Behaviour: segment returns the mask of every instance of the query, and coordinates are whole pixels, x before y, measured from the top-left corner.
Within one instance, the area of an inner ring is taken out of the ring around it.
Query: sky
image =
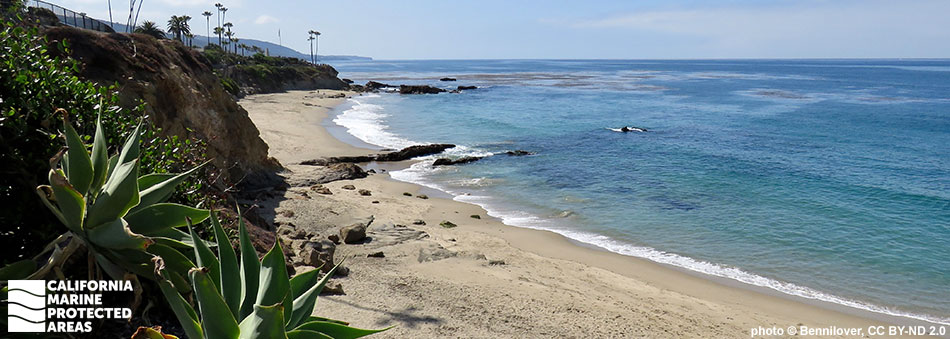
[[[319,51],[320,55],[357,55],[383,59],[694,59],[739,58],[950,58],[950,0],[835,0],[768,1],[764,0],[701,1],[696,0],[638,1],[483,0],[473,1],[432,0],[420,1],[385,1],[191,0],[144,0],[139,21],[151,20],[164,26],[170,15],[190,15],[193,33],[205,35],[206,23],[200,12],[207,10],[215,12],[214,2],[220,2],[229,9],[226,15],[238,37],[278,42],[302,52],[309,53],[308,30],[320,30]],[[108,0],[46,0],[94,17],[108,19]],[[112,12],[116,22],[124,22],[129,12],[128,1],[112,0]],[[217,17],[211,16],[213,28]]]

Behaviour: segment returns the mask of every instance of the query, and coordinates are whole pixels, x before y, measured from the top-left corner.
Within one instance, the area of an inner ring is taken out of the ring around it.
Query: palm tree
[[[215,27],[213,31],[214,33],[214,34],[218,35],[219,39],[219,47],[221,44],[221,40],[220,38],[224,31],[222,27]]]
[[[218,27],[219,29],[221,25],[221,8],[223,8],[223,6],[221,3],[217,3],[214,5],[217,9],[217,19],[218,23],[216,27],[216,32]],[[215,33],[219,34],[218,35],[219,45],[220,45],[222,41],[221,37],[221,33],[220,31]]]
[[[223,42],[228,45],[229,41],[233,41],[233,39],[234,33],[231,31],[229,30],[224,33],[226,40]],[[227,47],[226,49],[225,47],[225,51],[228,51]]]
[[[311,63],[315,63],[314,62],[313,41],[315,40],[314,36],[312,34],[308,37],[308,41],[310,41],[310,49],[311,59]]]
[[[311,30],[308,32],[310,36],[308,40],[311,41],[311,62],[315,64],[318,59],[318,38],[321,34],[320,32],[313,30]],[[316,39],[317,47],[317,54],[314,53],[314,42]],[[316,55],[316,60],[315,58]]]
[[[192,18],[186,15],[178,16],[172,15],[168,22],[167,27],[169,32],[174,34],[176,40],[183,42],[182,38],[183,36],[191,33],[190,28],[188,21]]]
[[[195,35],[190,33],[186,33],[188,34],[185,34],[185,38],[187,38],[187,45],[190,47],[194,46],[193,45],[193,39]]]
[[[160,29],[157,24],[151,21],[145,21],[140,25],[134,28],[134,32],[149,35],[154,37],[157,39],[165,39],[165,32]]]
[[[210,33],[211,35],[210,26],[210,17],[213,14],[209,11],[205,11],[201,14],[206,17],[207,33],[207,45],[210,45]]]

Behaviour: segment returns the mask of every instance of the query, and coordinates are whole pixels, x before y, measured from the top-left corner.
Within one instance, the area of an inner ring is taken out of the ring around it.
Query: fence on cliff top
[[[64,25],[103,32],[115,32],[110,24],[87,16],[86,13],[81,13],[70,10],[58,5],[39,0],[29,0],[24,2],[30,14],[35,16],[42,15],[41,10],[48,10],[57,17],[60,23]]]

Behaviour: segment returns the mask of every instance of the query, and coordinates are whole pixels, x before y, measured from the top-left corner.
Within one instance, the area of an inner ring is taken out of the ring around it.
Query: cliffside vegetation
[[[221,78],[221,83],[228,92],[237,97],[253,94],[277,92],[288,90],[334,89],[345,89],[347,84],[337,77],[338,73],[333,67],[324,64],[316,65],[296,58],[274,57],[258,52],[250,56],[246,56],[232,52],[228,52],[215,45],[208,45],[202,53],[213,66],[217,75]]]

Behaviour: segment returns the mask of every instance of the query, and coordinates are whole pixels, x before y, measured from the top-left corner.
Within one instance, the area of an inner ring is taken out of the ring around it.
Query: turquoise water
[[[547,229],[611,250],[798,295],[886,313],[950,324],[950,60],[876,60],[666,61],[379,61],[336,65],[344,78],[442,86],[475,85],[481,88],[457,94],[403,96],[389,93],[353,98],[334,120],[361,140],[383,147],[397,148],[430,141],[461,144],[451,155],[490,155],[521,148],[538,154],[524,157],[496,155],[471,164],[432,169],[430,160],[391,175],[398,179],[423,184],[449,192],[458,200],[479,204],[510,225]],[[648,128],[648,133],[620,133],[607,130],[627,125]],[[444,76],[458,77],[458,82],[438,82]]]

